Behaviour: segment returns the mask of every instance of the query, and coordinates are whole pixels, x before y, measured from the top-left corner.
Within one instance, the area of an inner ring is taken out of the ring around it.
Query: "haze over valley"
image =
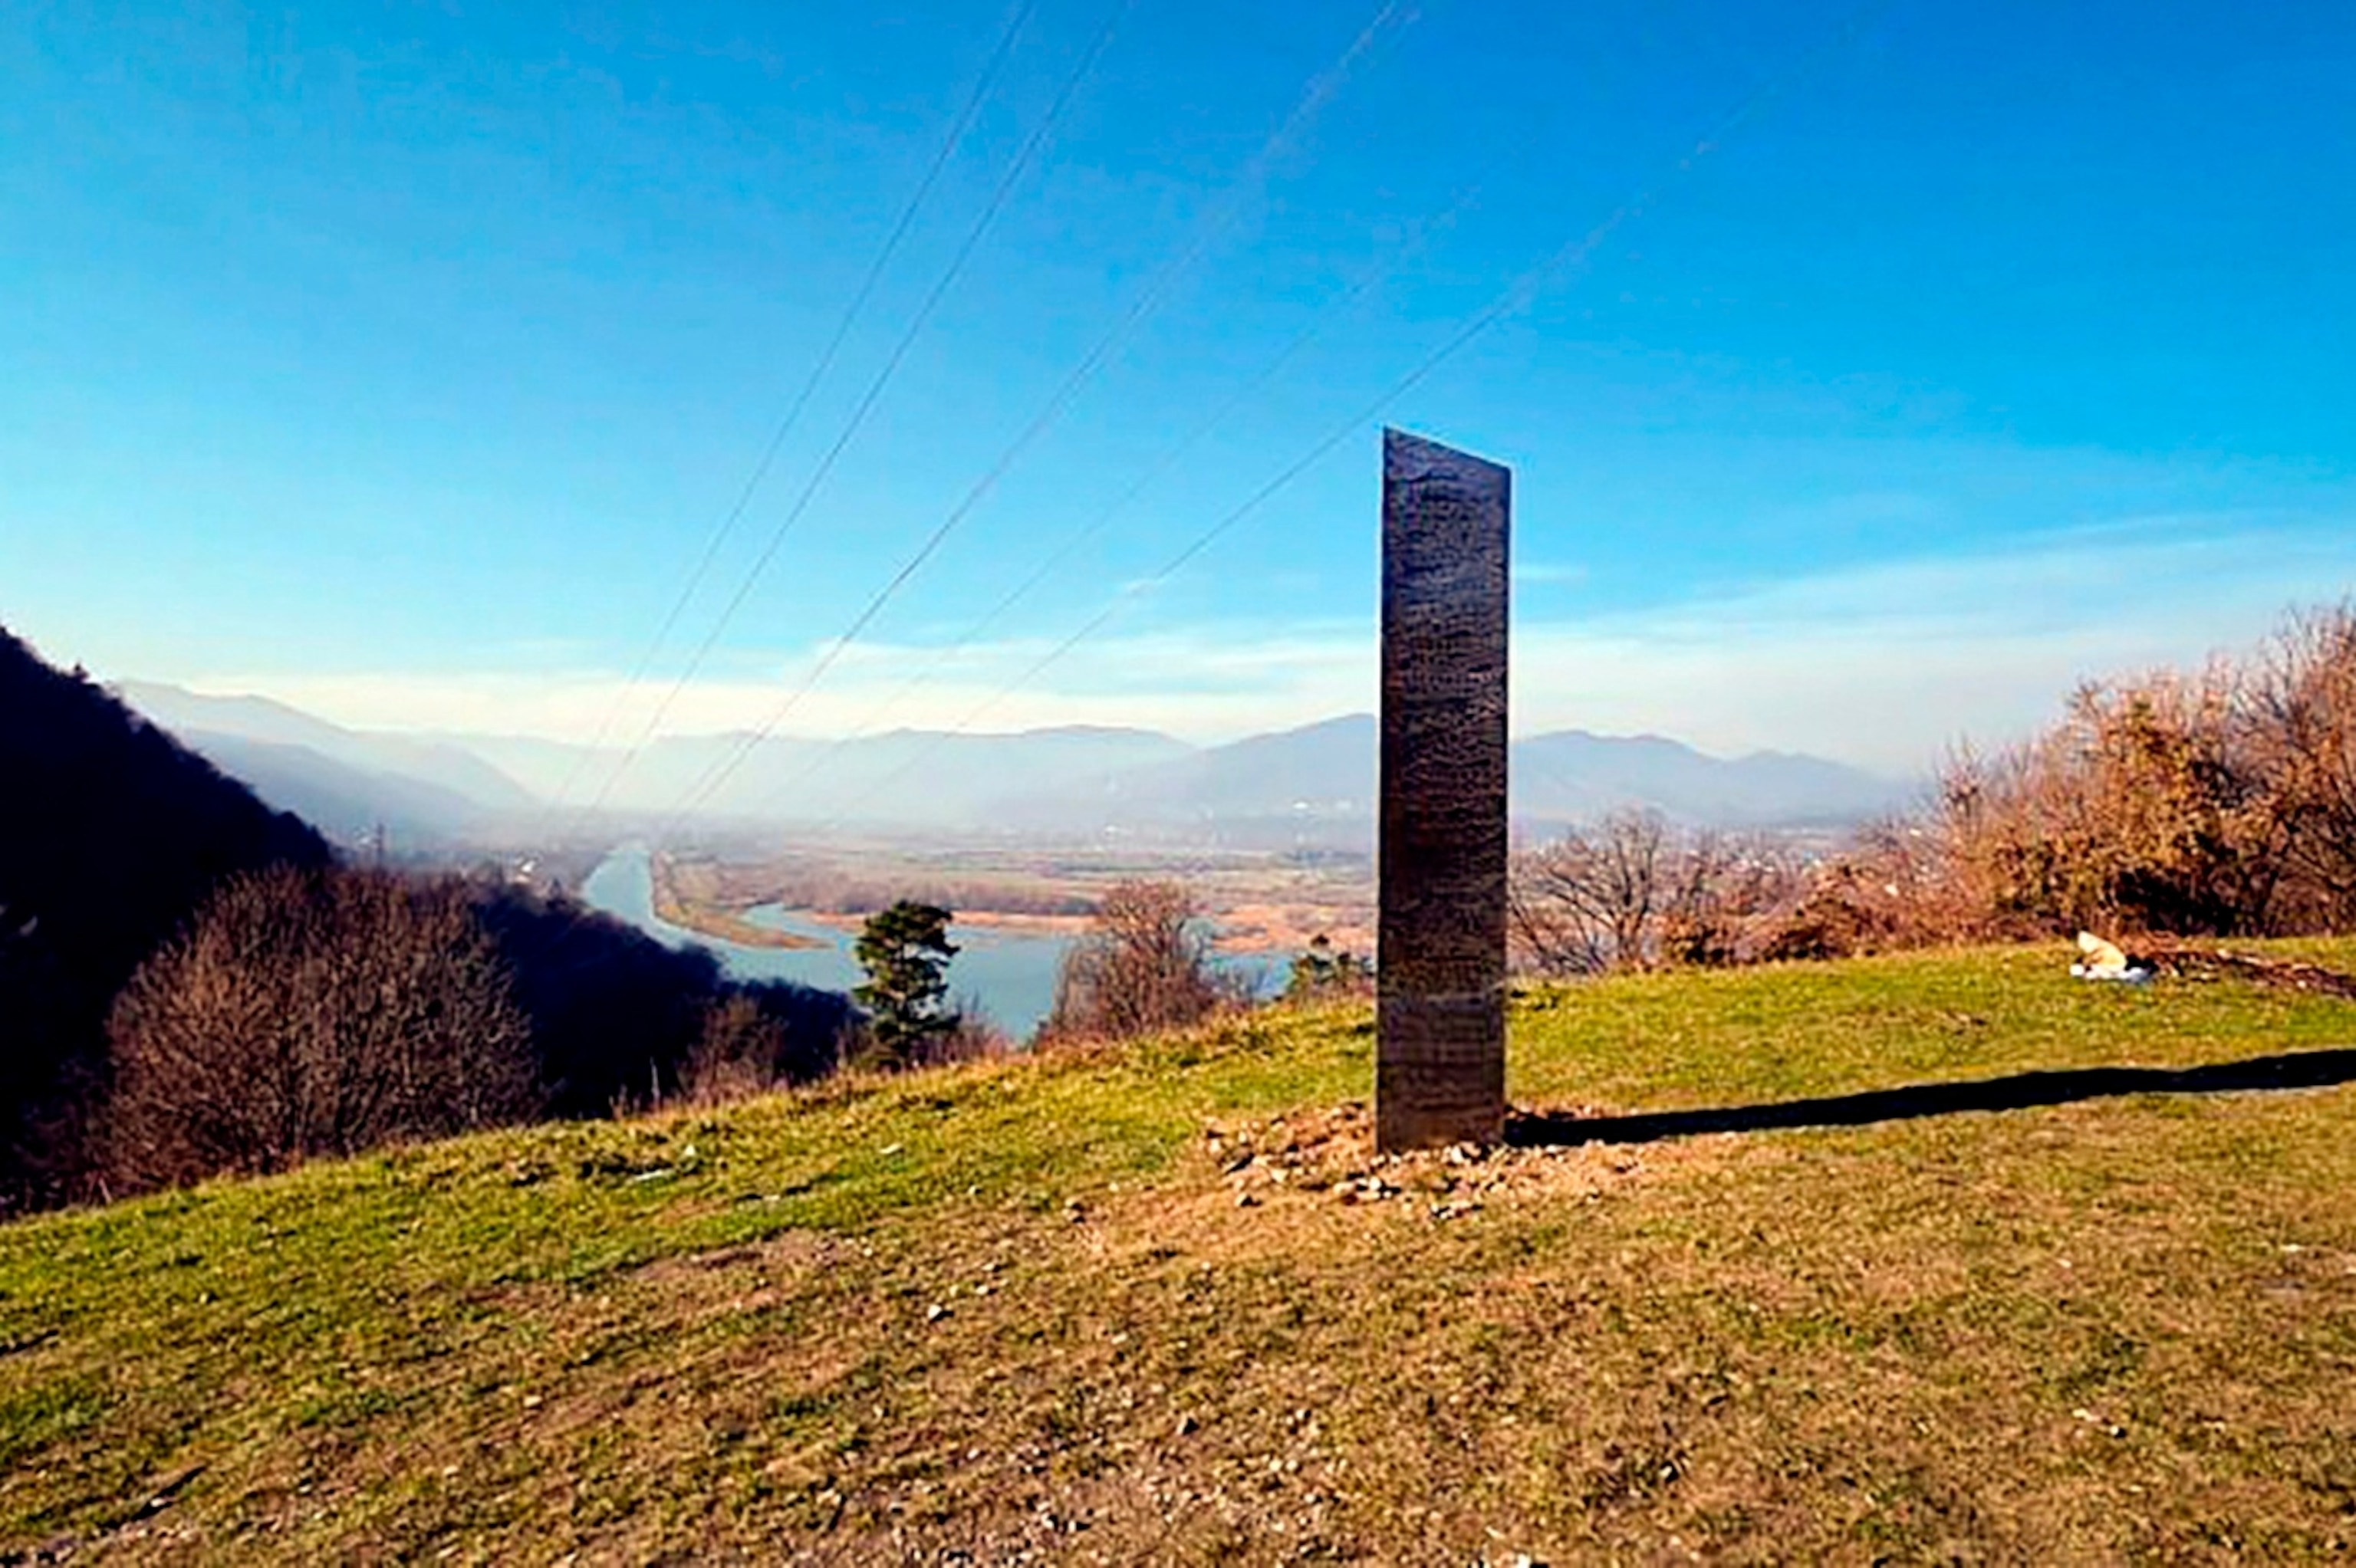
[[[1177,849],[1365,849],[1372,845],[1376,732],[1371,716],[1351,715],[1215,746],[1194,746],[1152,730],[1066,727],[1002,735],[903,731],[844,741],[725,735],[659,738],[619,768],[624,753],[526,737],[365,731],[341,727],[263,698],[202,695],[166,684],[129,680],[117,688],[127,702],[282,809],[294,810],[344,842],[361,842],[379,829],[409,849],[551,848],[561,839],[667,829],[681,838],[791,829],[797,839],[985,837],[1059,845],[1124,843]],[[1818,829],[1852,824],[1905,805],[1911,785],[1818,757],[1772,752],[1719,759],[1663,736],[1606,737],[1574,731],[1523,737],[1514,745],[1513,815],[1535,834],[1635,806],[1691,825],[1745,829]],[[677,814],[702,778],[741,752],[744,760],[692,815]]]

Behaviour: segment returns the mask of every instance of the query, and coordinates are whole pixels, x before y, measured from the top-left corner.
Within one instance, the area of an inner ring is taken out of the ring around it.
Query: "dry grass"
[[[493,1136],[0,1230],[0,1550],[93,1550],[112,1560],[1223,1562],[2075,1560],[2334,1557],[2356,1537],[2356,1090],[2119,1099],[1858,1127],[1373,1165],[1364,1143],[1365,1017],[1339,1009],[1269,1017],[1131,1051],[844,1084],[709,1115]],[[2087,1064],[2182,1065],[2350,1041],[2349,1004],[2220,981],[2131,990],[2072,985],[2058,954],[1980,953],[1618,981],[1531,998],[1514,1027],[1517,1098],[1616,1110],[1690,1107]]]

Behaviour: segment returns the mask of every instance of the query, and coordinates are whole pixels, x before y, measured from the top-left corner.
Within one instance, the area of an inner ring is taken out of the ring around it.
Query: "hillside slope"
[[[1464,1562],[1590,1558],[2109,1560],[2241,1551],[2281,1560],[2344,1550],[2356,1520],[2356,1061],[2346,1005],[2227,984],[2094,988],[2065,980],[2059,952],[1983,953],[1617,981],[1529,998],[1514,1018],[1514,1092],[1523,1103],[1665,1111],[2131,1062],[2174,1067],[2314,1051],[2224,1082],[2310,1087],[2228,1094],[2119,1093],[2161,1080],[2048,1075],[2020,1086],[2037,1108],[1367,1168],[1355,1100],[1369,1078],[1368,1021],[1355,1009],[1274,1015],[1115,1055],[964,1069],[695,1115],[505,1134],[0,1228],[0,1552],[94,1547],[114,1561],[594,1560]],[[1338,1181],[1371,1173],[1398,1195],[1343,1197]]]
[[[0,781],[5,781],[5,819],[0,821],[0,1213],[16,1202],[46,1200],[74,1181],[79,1162],[77,1128],[87,1087],[104,1073],[101,1027],[112,998],[138,964],[179,926],[222,878],[278,860],[314,865],[327,859],[327,846],[301,820],[278,813],[80,675],[51,667],[25,644],[0,629]]]
[[[177,738],[275,807],[297,815],[342,845],[366,846],[380,828],[402,849],[445,846],[483,823],[490,814],[463,794],[419,780],[357,769],[307,748],[197,731],[177,732]]]
[[[348,729],[274,700],[252,696],[228,697],[197,693],[164,683],[124,681],[116,688],[126,704],[185,739],[230,740],[265,746],[300,749],[351,772],[389,784],[423,785],[457,795],[479,813],[530,811],[541,804],[510,776],[462,746],[430,737]]]

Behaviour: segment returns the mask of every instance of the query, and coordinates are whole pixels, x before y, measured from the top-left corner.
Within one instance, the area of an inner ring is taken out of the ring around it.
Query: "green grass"
[[[1366,1096],[1373,1040],[1364,1011],[1277,1013],[1113,1056],[963,1069],[697,1114],[504,1133],[0,1228],[0,1554],[72,1545],[130,1560],[841,1558],[1145,1560],[1833,1559],[2330,1558],[2356,1542],[2356,1090],[2095,1099],[2045,1109],[1392,1168],[1400,1200],[1349,1205],[1318,1186],[1365,1163],[1335,1107]],[[2226,983],[2128,989],[2073,985],[2056,950],[1986,952],[1615,981],[1524,997],[1513,1020],[1515,1102],[1643,1111],[1746,1104],[2038,1069],[2200,1063],[2356,1043],[2349,1005]],[[1225,1173],[1203,1130],[1213,1120],[1269,1148],[1309,1135],[1286,1185]],[[2301,954],[2349,967],[2356,944],[2304,944]],[[1429,1209],[1443,1197],[1482,1205],[1443,1223]]]

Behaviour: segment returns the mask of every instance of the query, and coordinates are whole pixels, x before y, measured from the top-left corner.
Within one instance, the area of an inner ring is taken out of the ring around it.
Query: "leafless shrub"
[[[2264,930],[2279,868],[2268,791],[2246,751],[2236,674],[2222,665],[2190,677],[2162,671],[2136,681],[2081,688],[2060,726],[1991,768],[1951,773],[1942,795],[1963,877],[1980,890],[1991,919],[2050,926],[2102,924],[2111,929],[2234,933]]]
[[[1219,972],[1211,960],[1209,931],[1194,896],[1179,883],[1131,880],[1108,889],[1087,933],[1066,952],[1059,971],[1054,1008],[1039,1032],[1042,1041],[1089,1039],[1123,1039],[1194,1024],[1222,1006],[1243,1000],[1243,987]]]
[[[1676,827],[1656,813],[1632,810],[1614,813],[1595,825],[1516,856],[1509,883],[1509,934],[1517,965],[1548,975],[1583,975],[1669,964],[1716,965],[1749,961],[1761,940],[1765,922],[1797,898],[1801,871],[1795,856],[1770,841]]]
[[[1592,828],[1572,830],[1554,843],[1524,854],[1509,878],[1508,926],[1526,965],[1547,974],[1579,975],[1644,965],[1655,912],[1664,894],[1661,861],[1671,834],[1665,820],[1655,812],[1622,811],[1609,816]]]
[[[1667,899],[1660,915],[1653,950],[1658,962],[1692,966],[1721,966],[1754,961],[1775,917],[1797,901],[1804,884],[1804,866],[1800,857],[1788,846],[1769,838],[1701,830],[1686,835],[1668,861]]]
[[[995,1060],[1010,1054],[1014,1048],[1012,1040],[974,996],[961,994],[953,1002],[954,1023],[946,1030],[926,1040],[909,1063],[914,1066],[941,1066],[964,1061]]]
[[[2074,694],[2061,722],[2027,743],[1989,757],[1961,753],[1944,768],[1935,801],[1914,819],[1871,828],[1820,868],[1767,952],[1769,956],[1817,956],[1968,940],[2015,940],[2092,927],[2117,934],[2300,934],[2356,927],[2356,613],[2345,606],[2292,615],[2254,660],[2088,685]]]
[[[854,1064],[873,1064],[877,1056],[860,1019],[847,1009],[812,1008],[802,987],[773,982],[732,983],[705,1004],[701,1032],[677,1066],[675,1096],[693,1104],[711,1105],[738,1101],[814,1081]],[[646,1093],[619,1100],[613,1114],[628,1115],[665,1104],[665,1073],[653,1063]]]
[[[1978,929],[1952,933],[2007,937],[2086,926],[2126,932],[2256,933],[2275,929],[2276,895],[2286,866],[2281,799],[2264,759],[2265,727],[2251,707],[2244,674],[2222,662],[2193,675],[2162,671],[2132,680],[2086,686],[2074,695],[2061,723],[2029,743],[1990,760],[1959,757],[1944,774],[1932,827],[1948,858],[1947,878]]]
[[[2091,927],[2123,935],[2297,934],[2356,929],[2356,609],[2347,605],[2292,615],[2254,660],[2087,685],[2073,695],[2060,723],[2026,743],[1989,756],[1960,752],[1943,767],[1934,798],[1918,815],[1866,827],[1835,852],[1813,860],[1706,834],[1682,835],[1656,817],[1628,812],[1517,858],[1508,909],[1517,960],[1547,973],[1582,974],[1658,964],[1829,957],[1958,942],[2028,939]]]
[[[2279,923],[2299,931],[2356,929],[2356,611],[2345,604],[2332,610],[2295,614],[2264,651],[2247,693],[2254,725],[2251,748],[2271,785],[2279,828],[2283,878]]]
[[[187,1182],[216,1172],[263,1173],[407,1137],[435,1136],[528,1116],[539,1102],[528,1024],[510,998],[508,974],[458,884],[413,882],[381,871],[274,869],[235,879],[218,891],[189,928],[135,973],[110,1017],[113,1082],[102,1120],[109,1178],[123,1188]]]
[[[740,992],[722,997],[707,1008],[702,1034],[690,1051],[680,1073],[680,1093],[690,1104],[710,1105],[749,1098],[777,1087],[787,1043],[785,1024],[767,1015],[754,997]]]

